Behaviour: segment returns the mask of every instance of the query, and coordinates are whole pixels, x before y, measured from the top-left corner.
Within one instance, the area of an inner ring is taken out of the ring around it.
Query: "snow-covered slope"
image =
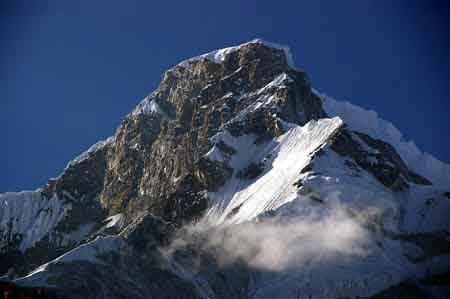
[[[123,240],[119,237],[115,236],[109,236],[107,237],[99,237],[94,240],[82,245],[39,267],[26,276],[17,280],[17,284],[44,286],[51,285],[51,278],[46,271],[48,268],[58,264],[69,264],[75,262],[103,263],[101,257],[113,251],[118,251],[123,244]]]
[[[16,242],[20,244],[18,247],[22,252],[34,245],[55,228],[70,208],[70,204],[65,204],[55,196],[49,199],[44,197],[40,192],[34,191],[22,191],[24,192],[12,193],[12,192],[0,194],[0,242],[3,242],[2,247],[13,246]]]
[[[325,94],[315,91],[317,95],[321,97],[325,111],[331,116],[340,116],[349,127],[353,130],[366,133],[375,138],[383,140],[395,147],[398,152],[412,170],[432,180],[435,184],[444,187],[446,190],[450,185],[450,165],[441,161],[429,154],[420,150],[413,141],[405,141],[402,133],[391,123],[378,117],[378,114],[374,111],[365,109],[348,102],[338,101]]]
[[[214,201],[210,214],[212,218],[218,217],[219,224],[227,218],[229,222],[236,223],[252,219],[264,212],[276,209],[296,198],[298,189],[297,185],[302,169],[308,165],[314,153],[324,146],[343,123],[340,118],[322,119],[318,121],[311,121],[302,127],[294,124],[286,124],[287,132],[275,139],[260,145],[255,144],[255,137],[247,135],[236,137],[231,136],[228,132],[222,132],[214,138],[216,142],[223,142],[238,152],[233,155],[229,163],[232,168],[236,170],[235,175],[226,184],[217,191],[209,194]],[[237,173],[252,163],[259,164],[263,168],[257,178],[249,179],[243,179],[238,177]],[[218,150],[215,146],[206,156],[214,156]]]

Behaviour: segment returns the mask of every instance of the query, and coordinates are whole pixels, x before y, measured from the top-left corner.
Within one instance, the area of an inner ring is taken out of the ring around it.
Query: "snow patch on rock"
[[[122,227],[125,221],[125,216],[121,213],[114,215],[107,218],[105,221],[107,224],[104,226],[107,228],[118,227]]]
[[[104,140],[99,141],[93,145],[87,150],[69,162],[66,168],[80,163],[89,158],[91,154],[92,154],[102,149],[106,146],[114,142],[115,138],[114,136],[110,136],[110,137]]]
[[[144,98],[132,112],[131,115],[146,114],[144,115],[156,114],[161,116],[166,119],[170,118],[168,114],[166,112],[156,100],[148,96]]]

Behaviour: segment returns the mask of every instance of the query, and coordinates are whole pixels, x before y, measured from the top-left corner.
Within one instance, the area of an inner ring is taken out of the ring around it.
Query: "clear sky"
[[[346,100],[376,111],[384,118],[393,122],[408,139],[413,139],[419,147],[450,163],[450,117],[450,48],[449,11],[447,1],[265,1],[194,1],[64,1],[0,1],[0,192],[36,188],[61,172],[68,161],[97,141],[112,135],[123,117],[147,94],[155,88],[163,72],[181,60],[215,49],[242,43],[257,37],[290,46],[297,66],[307,71],[315,88],[340,100]]]

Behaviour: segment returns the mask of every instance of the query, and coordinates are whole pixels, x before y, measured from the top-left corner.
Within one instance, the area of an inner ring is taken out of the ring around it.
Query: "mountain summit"
[[[0,271],[4,273],[13,266],[18,274],[13,283],[19,288],[42,287],[48,297],[65,298],[346,298],[388,296],[383,298],[444,298],[450,287],[443,283],[450,267],[450,166],[422,152],[411,142],[404,142],[401,133],[390,123],[378,118],[377,114],[351,104],[337,101],[313,89],[306,73],[295,67],[288,48],[257,39],[241,45],[215,51],[183,61],[164,73],[158,88],[147,96],[124,119],[113,136],[97,143],[69,163],[61,174],[36,191],[0,194]]]

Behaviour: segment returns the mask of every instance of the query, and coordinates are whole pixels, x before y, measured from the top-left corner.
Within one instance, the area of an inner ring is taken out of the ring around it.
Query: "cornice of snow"
[[[297,69],[295,66],[292,54],[288,46],[278,44],[270,42],[257,38],[245,43],[240,45],[219,49],[197,56],[187,59],[183,61],[176,65],[177,66],[187,68],[191,62],[203,59],[207,59],[213,62],[218,63],[222,63],[228,55],[234,52],[240,50],[244,46],[251,44],[262,44],[268,47],[281,50],[284,52],[287,62],[290,67],[295,70]]]

